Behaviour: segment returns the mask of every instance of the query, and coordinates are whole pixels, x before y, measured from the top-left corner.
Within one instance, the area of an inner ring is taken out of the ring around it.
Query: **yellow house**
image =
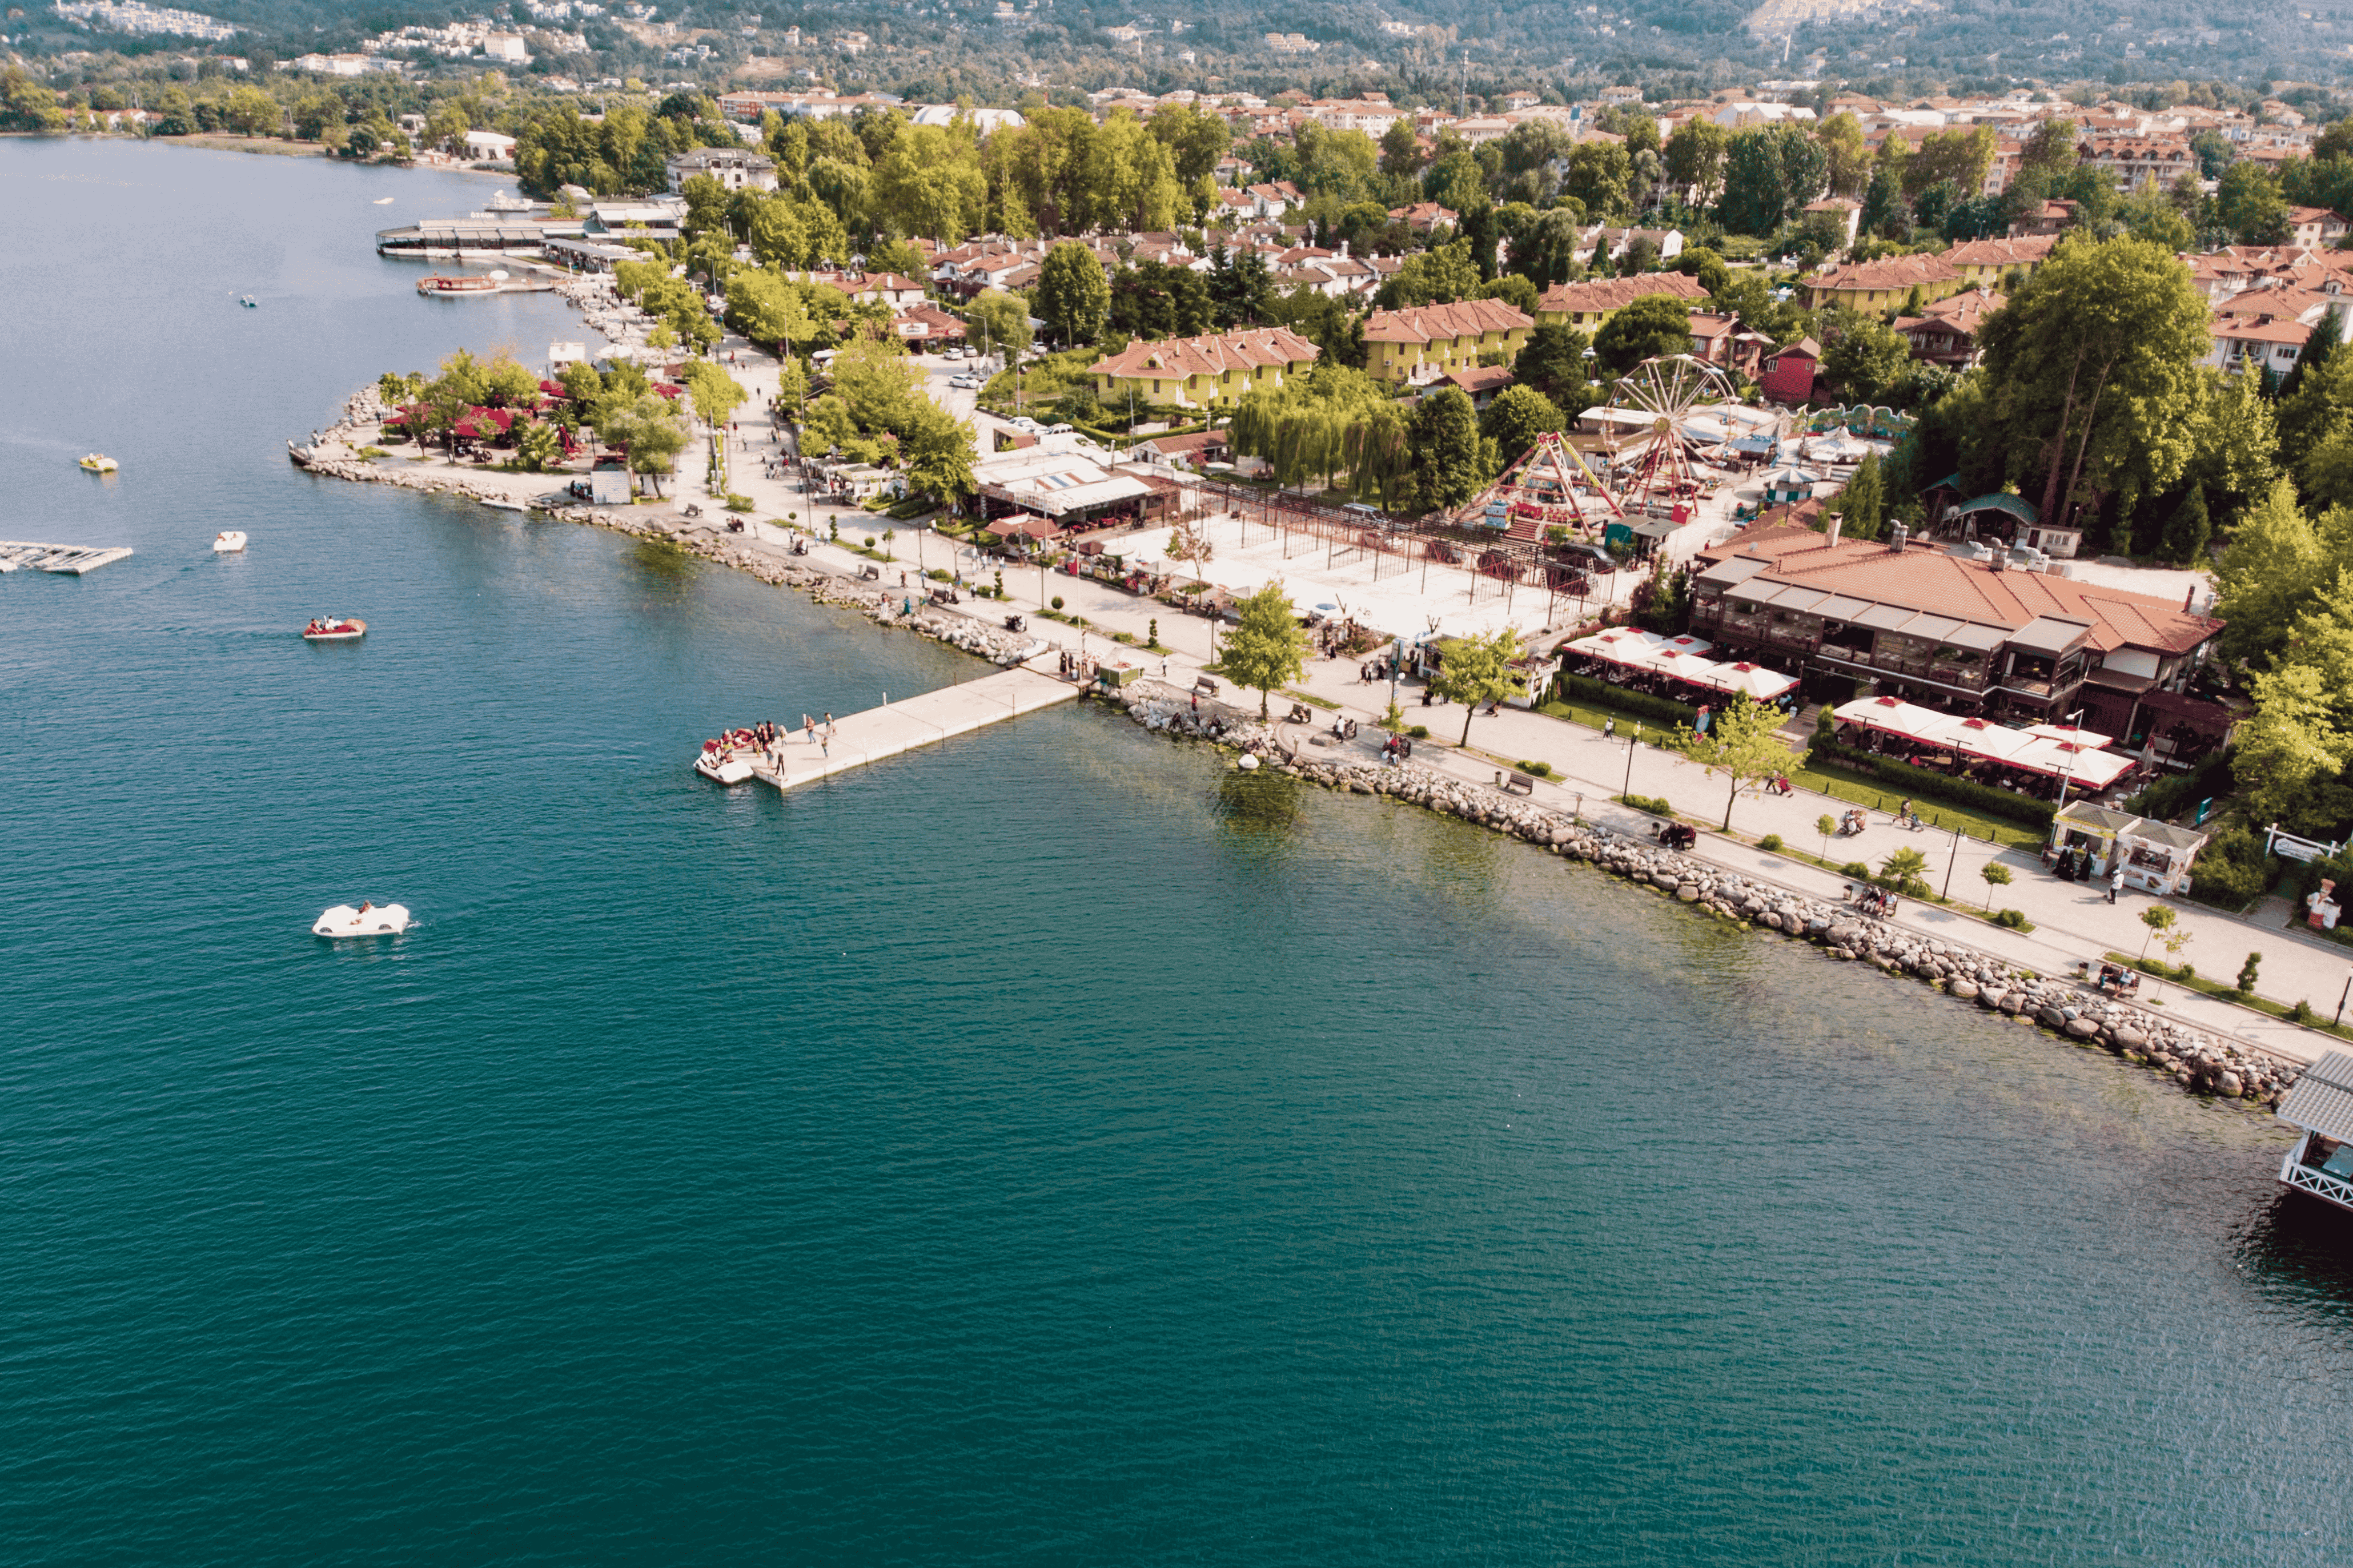
[[[1314,344],[1284,328],[1257,328],[1212,336],[1136,342],[1089,367],[1099,395],[1107,402],[1124,402],[1132,390],[1136,401],[1201,406],[1236,398],[1255,388],[1277,389],[1293,368],[1311,365],[1320,352]]]
[[[1834,302],[1866,315],[1904,307],[1916,287],[1924,303],[1941,300],[1967,287],[1959,271],[1940,255],[1915,254],[1847,265],[1831,264],[1803,280],[1809,310]]]
[[[1526,342],[1534,323],[1528,316],[1502,300],[1475,300],[1458,302],[1375,312],[1364,328],[1369,374],[1402,384],[1422,384],[1478,364],[1483,353],[1500,351],[1503,363],[1509,366]]]
[[[2054,236],[2030,236],[2012,238],[1986,239],[1956,244],[1943,258],[1960,274],[1964,287],[1998,290],[2007,283],[2014,271],[2022,281],[2048,258],[2057,240]]]
[[[1551,285],[1539,299],[1535,321],[1545,325],[1567,325],[1590,332],[1597,330],[1617,311],[1639,298],[1661,294],[1683,300],[1687,308],[1706,298],[1707,293],[1697,279],[1678,273],[1659,273]]]

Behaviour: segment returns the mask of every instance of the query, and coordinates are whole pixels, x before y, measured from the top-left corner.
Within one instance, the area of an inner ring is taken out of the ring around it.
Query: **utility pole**
[[[1467,71],[1469,57],[1466,50],[1461,58],[1461,79],[1458,92],[1458,121],[1465,115],[1467,105]]]

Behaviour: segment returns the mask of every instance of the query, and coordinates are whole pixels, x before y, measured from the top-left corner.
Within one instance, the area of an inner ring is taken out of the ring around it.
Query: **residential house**
[[[1438,380],[1437,385],[1452,387],[1466,393],[1476,409],[1484,410],[1500,392],[1513,384],[1513,374],[1507,367],[1473,365],[1451,371]]]
[[[2076,219],[2078,205],[2070,199],[2042,201],[2038,206],[2014,219],[2010,226],[2010,237],[2038,236],[2056,236],[2071,226]]]
[[[1914,358],[1961,372],[1974,366],[1980,357],[1976,336],[1985,318],[2002,306],[2005,297],[1978,287],[1928,304],[1920,317],[1900,317],[1892,324],[1894,331],[1907,340]]]
[[[1434,202],[1421,202],[1387,212],[1389,220],[1403,222],[1414,232],[1425,234],[1439,226],[1455,226],[1459,222],[1459,214]]]
[[[1944,254],[1944,261],[1957,273],[1964,286],[1994,289],[2031,276],[2049,257],[2057,241],[2050,236],[2036,236],[2011,238],[1958,242]]]
[[[1147,401],[1197,407],[1236,399],[1252,389],[1279,389],[1287,374],[1312,364],[1320,352],[1314,344],[1285,328],[1252,328],[1219,335],[1136,342],[1089,367],[1099,395],[1106,400],[1124,400],[1132,394],[1139,405]]]
[[[1590,332],[1599,330],[1615,312],[1636,299],[1661,294],[1688,302],[1706,299],[1706,290],[1696,279],[1679,273],[1653,273],[1630,278],[1602,279],[1570,284],[1553,284],[1540,295],[1535,319],[1543,324],[1567,324]]]
[[[2210,326],[2213,346],[2205,363],[2227,374],[2242,370],[2256,372],[2268,371],[2276,378],[2284,377],[2295,366],[2314,330],[2310,324],[2264,312],[2219,316]]]
[[[2294,206],[2289,209],[2290,243],[2311,249],[2333,248],[2345,238],[2348,231],[2348,219],[2329,209],[2306,206]]]
[[[1811,402],[1821,355],[1820,345],[1809,336],[1774,351],[1763,357],[1758,384],[1767,401],[1787,405],[1803,405]]]
[[[1862,204],[1850,198],[1831,196],[1808,203],[1801,211],[1809,216],[1820,216],[1827,218],[1836,225],[1839,237],[1838,248],[1851,247],[1856,240]]]
[[[1498,353],[1506,366],[1514,359],[1535,324],[1529,317],[1502,300],[1474,300],[1375,312],[1364,328],[1370,374],[1401,384],[1424,385],[1453,371],[1479,365],[1482,355]]]
[[[1834,303],[1869,315],[1904,306],[1916,288],[1925,300],[1944,298],[1963,287],[1962,276],[1941,256],[1916,254],[1850,264],[1829,263],[1802,281],[1809,310]]]
[[[669,191],[682,192],[687,180],[697,177],[715,178],[730,192],[745,189],[774,192],[779,184],[774,160],[749,149],[699,148],[668,156],[665,161]]]

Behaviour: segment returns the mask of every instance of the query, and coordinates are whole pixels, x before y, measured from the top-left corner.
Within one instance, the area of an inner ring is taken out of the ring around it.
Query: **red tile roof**
[[[1830,264],[1804,280],[1808,287],[1822,290],[1884,290],[1908,289],[1914,286],[1957,280],[1959,275],[1944,257],[1922,254],[1886,258],[1851,265]]]
[[[1758,523],[1700,554],[1710,564],[1736,556],[1770,560],[1767,576],[1876,603],[2017,630],[2042,615],[2089,621],[2089,643],[2103,653],[2126,646],[2177,654],[2193,649],[2222,630],[2222,621],[2185,613],[2172,601],[2073,579],[2014,570],[2000,572],[1925,545],[1895,552],[1885,542],[1849,541],[1828,544],[1824,536],[1802,526],[1776,521]]]
[[[1978,240],[1957,244],[1945,254],[1944,260],[1954,268],[1970,266],[1990,267],[2035,266],[2048,258],[2056,242],[2056,236],[2030,236],[2014,238]]]
[[[1611,312],[1641,297],[1660,294],[1690,301],[1705,298],[1708,290],[1694,278],[1679,273],[1659,273],[1573,283],[1553,284],[1541,294],[1536,310],[1539,315]]]
[[[1471,300],[1450,304],[1440,304],[1375,312],[1366,324],[1365,341],[1421,343],[1531,327],[1530,318],[1502,300]]]
[[[1320,352],[1314,344],[1285,328],[1253,328],[1220,335],[1136,342],[1089,367],[1092,374],[1130,377],[1184,377],[1198,374],[1216,374],[1233,369],[1254,370],[1314,361]]]

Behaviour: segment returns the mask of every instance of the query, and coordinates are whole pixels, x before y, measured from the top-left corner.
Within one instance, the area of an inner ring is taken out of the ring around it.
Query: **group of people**
[[[1059,657],[1060,673],[1063,679],[1076,680],[1082,683],[1093,680],[1100,667],[1099,661],[1078,655],[1069,650],[1063,650]]]
[[[1899,900],[1891,891],[1867,884],[1858,887],[1849,884],[1849,893],[1861,912],[1884,919],[1894,919],[1899,907]]]
[[[792,740],[793,729],[770,721],[762,721],[751,730],[754,742],[773,767],[781,769],[785,746]],[[836,726],[832,713],[827,711],[821,723],[805,712],[799,726],[805,743],[818,745],[823,754],[829,756],[829,745],[836,733]]]
[[[1381,749],[1382,763],[1386,766],[1398,766],[1409,759],[1412,753],[1413,743],[1410,738],[1402,734],[1391,734],[1385,742]]]

